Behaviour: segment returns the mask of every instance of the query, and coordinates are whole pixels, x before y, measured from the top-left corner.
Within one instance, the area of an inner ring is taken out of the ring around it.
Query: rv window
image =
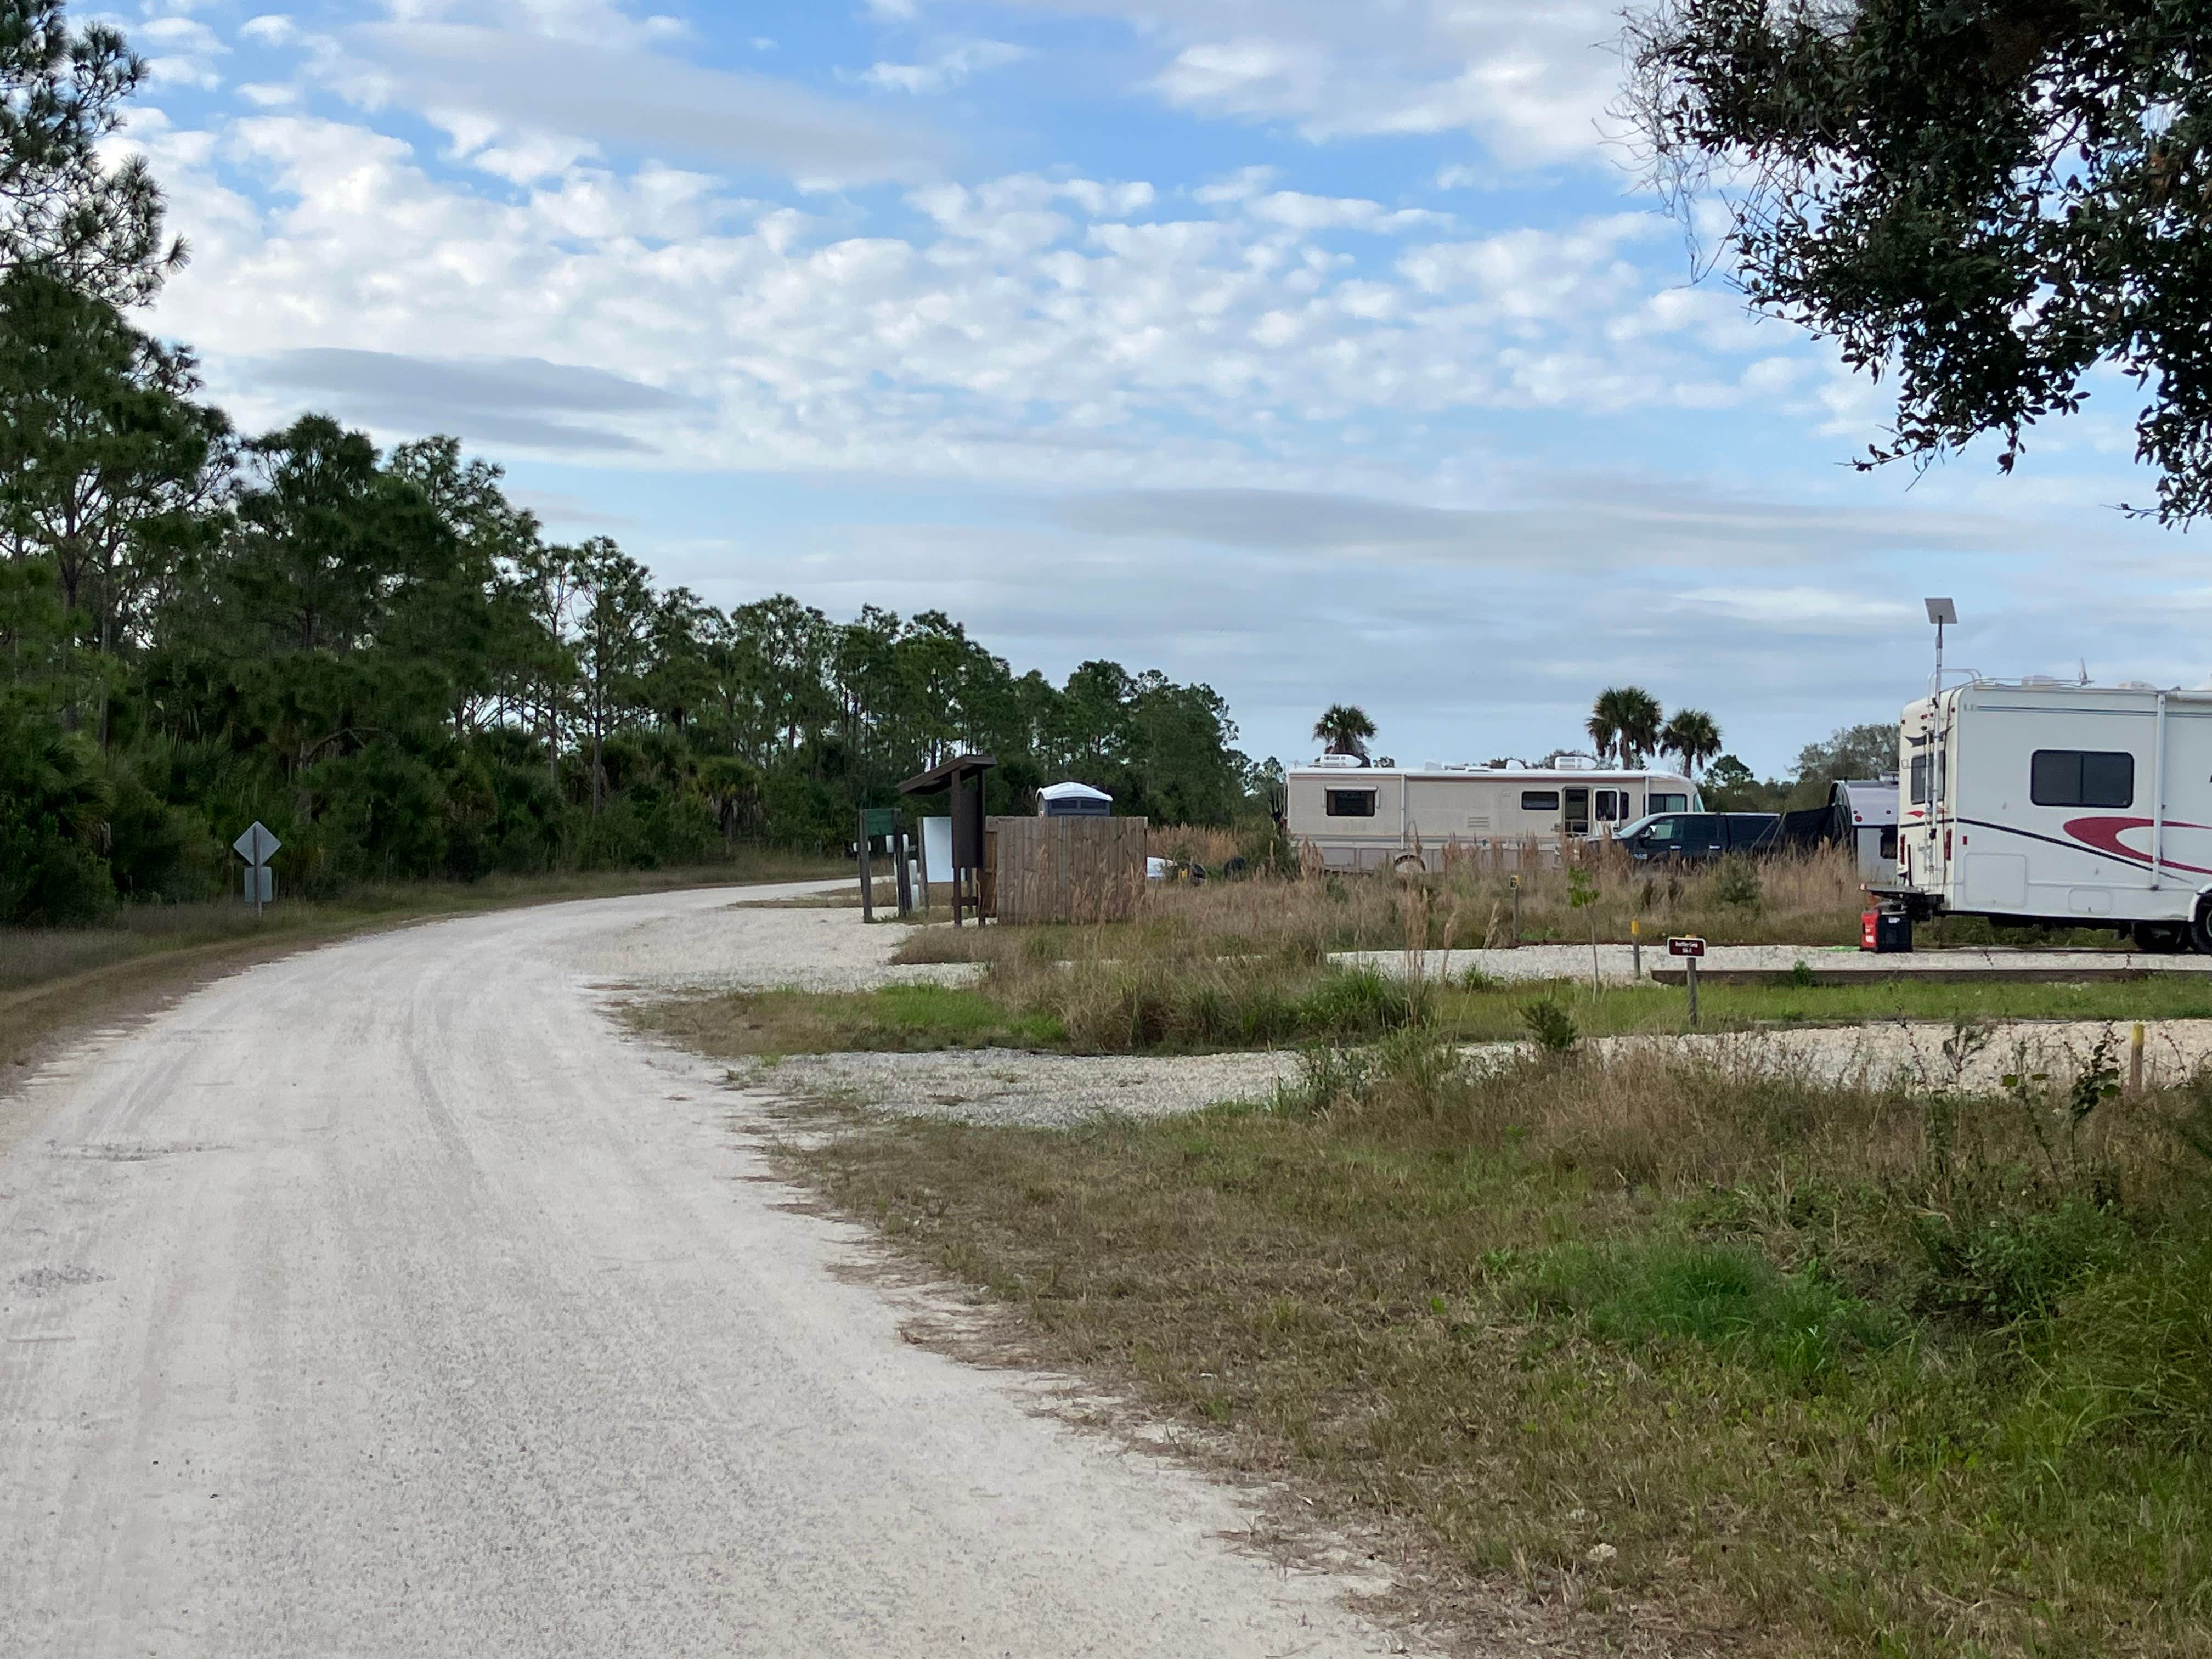
[[[1541,812],[1554,812],[1559,810],[1560,796],[1557,791],[1524,791],[1521,797],[1521,807],[1523,811]]]
[[[1325,813],[1330,817],[1374,817],[1376,813],[1376,791],[1370,789],[1333,789],[1326,792]]]
[[[1648,798],[1647,811],[1653,814],[1688,811],[1690,808],[1690,799],[1686,794],[1655,793]]]
[[[1898,854],[1899,831],[1895,826],[1883,828],[1880,836],[1879,855],[1882,860],[1894,860]]]
[[[1910,799],[1914,805],[1925,805],[1929,799],[1929,783],[1931,773],[1931,757],[1923,753],[1913,755],[1911,762]]]
[[[2039,750],[2033,753],[2031,764],[2031,800],[2039,806],[2124,808],[2133,805],[2135,759],[2132,754],[2094,751]]]

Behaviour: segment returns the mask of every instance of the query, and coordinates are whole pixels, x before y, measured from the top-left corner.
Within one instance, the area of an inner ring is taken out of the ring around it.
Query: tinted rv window
[[[2074,807],[2126,808],[2133,805],[2135,759],[2131,754],[2094,751],[2039,750],[2033,755],[2031,765],[2031,799],[2037,805]]]
[[[1651,813],[1684,812],[1690,810],[1690,799],[1686,793],[1654,793],[1648,798],[1647,811]]]
[[[1371,789],[1333,789],[1326,793],[1325,811],[1328,817],[1373,817],[1376,812],[1376,793]]]
[[[1929,782],[1931,772],[1931,757],[1924,752],[1912,756],[1910,770],[1910,799],[1913,805],[1925,805],[1929,799]]]
[[[1521,807],[1523,811],[1541,812],[1553,812],[1559,810],[1560,796],[1557,791],[1524,791],[1521,797]]]

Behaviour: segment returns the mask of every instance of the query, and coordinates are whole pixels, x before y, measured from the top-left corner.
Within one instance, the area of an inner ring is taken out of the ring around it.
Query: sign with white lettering
[[[1707,945],[1705,939],[1698,937],[1674,937],[1668,939],[1668,950],[1671,956],[1677,957],[1701,958],[1706,954]]]

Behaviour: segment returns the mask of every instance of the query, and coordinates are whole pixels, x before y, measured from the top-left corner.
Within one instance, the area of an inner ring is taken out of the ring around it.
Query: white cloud
[[[495,357],[605,365],[694,400],[653,442],[666,465],[867,470],[1009,481],[1279,483],[1325,478],[1372,488],[1425,464],[1389,434],[1406,421],[1496,410],[1723,407],[1775,396],[1793,360],[1769,338],[1754,352],[1705,342],[1698,318],[1649,319],[1674,284],[1631,258],[1656,228],[1649,215],[1605,215],[1558,230],[1430,242],[1437,216],[1240,180],[1200,216],[1177,217],[1148,183],[1020,175],[909,191],[924,226],[896,235],[736,196],[709,174],[667,166],[617,166],[572,144],[510,131],[498,114],[435,112],[496,189],[434,173],[405,142],[354,124],[277,112],[235,121],[219,137],[148,126],[144,136],[199,258],[164,298],[161,321],[222,362],[331,349],[412,360]],[[1346,228],[1410,239],[1394,268],[1376,268],[1326,246]],[[270,386],[240,383],[249,419],[280,413]]]
[[[1602,112],[1620,86],[1620,61],[1612,48],[1622,28],[1615,7],[1587,0],[1529,5],[1526,0],[1402,0],[1389,5],[1344,4],[1342,0],[1273,0],[1264,9],[1236,0],[1009,0],[1031,11],[1123,18],[1167,54],[1151,85],[1165,101],[1202,113],[1291,123],[1310,138],[1462,132],[1484,139],[1500,159],[1521,166],[1591,154]]]
[[[518,154],[565,140],[576,153],[617,149],[726,167],[769,169],[811,186],[915,179],[937,172],[946,147],[933,134],[765,76],[702,68],[655,49],[666,32],[609,10],[596,0],[525,0],[523,27],[447,21],[401,21],[357,27],[345,36],[348,55],[323,72],[349,96],[371,111],[393,101],[432,115],[457,133],[473,121],[483,143],[495,138]]]
[[[1371,200],[1322,197],[1294,191],[1277,191],[1253,201],[1248,209],[1255,218],[1303,231],[1339,228],[1390,234],[1449,224],[1448,216],[1421,210],[1391,210]]]
[[[862,81],[884,89],[919,95],[940,94],[976,76],[1019,61],[1028,55],[1023,48],[1003,42],[980,40],[953,46],[927,64],[901,64],[879,61],[860,76]]]
[[[1787,633],[1810,634],[1862,634],[1904,626],[1918,617],[1918,607],[1901,601],[1873,598],[1863,593],[1809,586],[1771,588],[1698,588],[1679,594],[1676,603],[1681,608]]]

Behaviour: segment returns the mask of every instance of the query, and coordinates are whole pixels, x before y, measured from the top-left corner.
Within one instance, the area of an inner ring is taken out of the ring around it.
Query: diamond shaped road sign
[[[283,846],[277,837],[258,820],[234,842],[234,848],[251,866],[259,867]]]

